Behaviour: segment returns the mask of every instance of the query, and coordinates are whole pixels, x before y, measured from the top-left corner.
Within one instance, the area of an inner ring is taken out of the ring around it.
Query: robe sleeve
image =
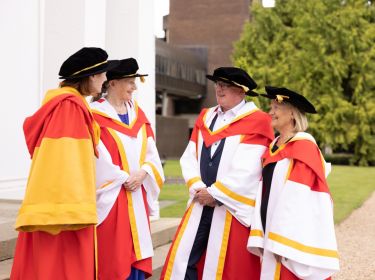
[[[255,207],[252,220],[250,233],[247,246],[248,250],[252,253],[260,257],[262,256],[262,252],[264,244],[264,232],[260,213],[261,213],[260,209],[261,205],[262,195],[262,181],[260,181],[259,184],[258,190],[255,203]]]
[[[198,132],[197,123],[194,128],[189,142],[180,160],[181,170],[182,168],[182,174],[187,186],[189,189],[189,194],[190,198],[188,204],[190,204],[197,190],[203,188],[207,187],[202,181],[200,174],[200,168],[198,160]]]
[[[114,164],[110,155],[104,144],[100,141],[97,148],[99,153],[99,157],[97,158],[96,165],[96,184],[98,192],[102,192],[123,184],[127,179],[129,175],[125,170],[121,170],[119,166]]]
[[[114,203],[123,184],[129,176],[127,172],[121,169],[119,165],[120,163],[119,155],[116,144],[110,135],[107,130],[103,129],[101,135],[101,140],[98,145],[97,148],[99,155],[96,161],[96,187],[97,189],[96,194],[97,204],[98,224],[100,224],[108,215]]]
[[[264,248],[283,257],[282,263],[297,276],[302,279],[324,279],[330,276],[339,269],[337,247],[334,228],[333,211],[333,206],[330,194],[326,191],[328,187],[322,184],[327,184],[319,179],[310,167],[301,161],[295,160],[290,175],[285,184],[271,222],[269,228],[268,239]]]
[[[163,169],[157,148],[154,140],[152,131],[148,130],[147,135],[147,143],[145,160],[141,167],[142,169],[146,171],[148,175],[144,181],[143,185],[147,193],[147,196],[149,201],[149,205],[153,205],[158,198],[161,189],[164,183],[165,179]]]
[[[239,222],[248,227],[251,225],[256,196],[258,190],[261,177],[262,168],[261,157],[267,147],[259,143],[269,143],[268,139],[259,140],[264,138],[260,135],[256,137],[252,136],[247,136],[243,137],[237,148],[231,162],[227,174],[221,174],[219,175],[216,182],[207,190],[216,200],[218,200],[224,204],[223,206],[235,216]],[[250,140],[252,139],[256,139],[256,141]]]

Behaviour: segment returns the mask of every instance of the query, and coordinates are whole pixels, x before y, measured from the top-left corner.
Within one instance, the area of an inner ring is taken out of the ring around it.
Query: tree
[[[297,91],[306,96],[316,107],[319,114],[310,117],[310,129],[322,147],[327,145],[337,150],[350,151],[354,153],[352,164],[367,165],[375,162],[375,1],[353,0],[276,0],[275,9],[264,8],[255,0],[251,7],[252,18],[246,23],[242,34],[234,49],[233,60],[235,64],[248,70],[260,85],[284,86]]]

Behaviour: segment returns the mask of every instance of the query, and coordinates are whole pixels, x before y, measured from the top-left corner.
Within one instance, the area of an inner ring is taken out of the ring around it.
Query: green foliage
[[[316,107],[320,114],[311,116],[309,129],[321,145],[327,145],[337,150],[354,152],[351,164],[367,165],[375,160],[375,5],[374,1],[356,0],[276,0],[276,8],[263,8],[256,0],[251,8],[252,19],[245,24],[240,40],[236,42],[233,56],[234,64],[249,71],[259,84],[259,88],[265,85],[284,86],[297,91],[306,96]],[[267,100],[260,101],[265,107]]]

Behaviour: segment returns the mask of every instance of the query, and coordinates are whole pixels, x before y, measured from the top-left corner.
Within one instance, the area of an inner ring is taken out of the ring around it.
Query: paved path
[[[339,273],[332,279],[337,280],[375,280],[375,192],[373,192],[369,199],[362,205],[362,207],[352,212],[352,213],[349,217],[336,227],[336,234],[339,248],[340,260],[340,264],[341,268]]]

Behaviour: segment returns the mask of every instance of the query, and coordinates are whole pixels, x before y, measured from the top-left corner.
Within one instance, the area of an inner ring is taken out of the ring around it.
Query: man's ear
[[[246,93],[242,88],[238,88],[240,96],[241,95],[246,95]]]

